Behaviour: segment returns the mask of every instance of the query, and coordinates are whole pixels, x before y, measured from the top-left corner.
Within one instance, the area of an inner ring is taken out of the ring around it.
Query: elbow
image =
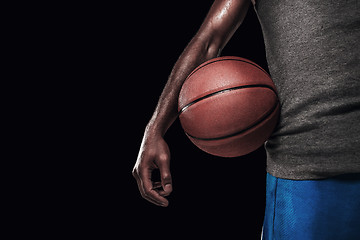
[[[187,47],[185,51],[191,55],[195,55],[197,59],[198,64],[202,63],[206,61],[214,58],[220,56],[222,50],[222,46],[221,41],[220,41],[212,36],[201,34],[196,34]]]
[[[222,49],[221,45],[215,42],[209,42],[211,43],[207,44],[206,48],[206,52],[207,56],[211,57],[209,58],[219,57],[221,54],[223,47]]]
[[[221,54],[223,47],[220,40],[215,37],[214,37],[209,36],[205,37],[201,40],[200,40],[202,47],[202,53],[206,59],[207,60],[217,57],[219,57]]]
[[[204,31],[198,36],[203,45],[203,49],[205,50],[206,55],[209,59],[220,56],[223,49],[226,45],[230,37],[227,35],[231,35],[229,34],[224,34],[224,33],[213,28],[209,29],[211,30]]]

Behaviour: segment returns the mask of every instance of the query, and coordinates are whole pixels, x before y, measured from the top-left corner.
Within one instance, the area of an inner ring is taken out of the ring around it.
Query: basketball
[[[212,59],[202,64],[192,71],[186,79],[182,87],[179,95],[178,104],[179,118],[181,125],[189,139],[200,149],[210,154],[223,157],[233,157],[242,156],[252,152],[262,146],[271,135],[277,123],[280,109],[276,88],[268,73],[255,63],[244,58],[227,56]]]

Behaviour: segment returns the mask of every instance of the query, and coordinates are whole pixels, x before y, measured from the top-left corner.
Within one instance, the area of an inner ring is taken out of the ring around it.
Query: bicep
[[[221,50],[226,44],[240,25],[245,17],[251,0],[215,0],[198,32],[199,37],[203,37],[209,40],[209,44],[215,44]]]

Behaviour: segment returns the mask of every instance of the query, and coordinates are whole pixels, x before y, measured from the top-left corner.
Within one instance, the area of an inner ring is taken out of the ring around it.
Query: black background
[[[129,69],[122,69],[127,73],[121,81],[130,81],[133,86],[127,93],[134,98],[127,101],[131,114],[124,114],[124,118],[130,118],[130,125],[122,126],[126,132],[128,141],[119,143],[122,149],[126,149],[126,159],[118,159],[125,162],[120,174],[125,175],[125,180],[122,184],[127,190],[123,192],[125,200],[123,207],[130,210],[124,219],[128,227],[136,229],[135,233],[142,233],[155,238],[165,230],[172,237],[210,237],[246,239],[260,239],[261,228],[265,206],[265,153],[263,148],[246,156],[237,158],[221,158],[209,155],[196,148],[187,138],[183,132],[178,120],[169,130],[165,137],[170,148],[171,154],[171,168],[173,180],[173,192],[169,198],[170,203],[167,208],[156,207],[141,198],[135,181],[130,174],[136,159],[143,132],[147,122],[150,118],[173,65],[184,48],[198,29],[211,5],[211,1],[206,1],[202,4],[193,5],[193,1],[167,1],[166,4],[146,3],[134,17],[129,33],[125,33],[130,41],[130,45],[125,47],[131,49]],[[248,14],[244,22],[223,51],[222,56],[233,55],[247,58],[257,63],[267,70],[263,41],[260,26],[251,5]]]
[[[114,238],[119,239],[156,239],[160,238],[177,239],[181,237],[204,239],[208,237],[223,239],[260,239],[261,229],[265,206],[266,156],[263,148],[243,157],[233,158],[223,158],[212,156],[200,150],[191,143],[182,130],[178,120],[174,123],[165,136],[171,152],[171,169],[173,181],[173,193],[168,198],[170,203],[167,208],[156,207],[141,197],[131,172],[136,160],[145,127],[151,117],[163,88],[174,64],[187,44],[195,34],[210,8],[212,1],[199,1],[195,6],[192,0],[177,1],[147,1],[105,6],[80,6],[75,12],[83,12],[69,30],[81,38],[65,37],[70,42],[72,54],[67,59],[77,70],[77,74],[70,75],[81,83],[74,86],[69,83],[69,89],[74,92],[77,101],[72,102],[72,115],[64,120],[71,122],[72,136],[66,136],[66,146],[75,152],[62,157],[71,161],[67,164],[58,164],[66,167],[53,197],[62,204],[56,204],[56,213],[65,219],[56,231],[61,232],[61,228],[76,230],[76,236],[96,236],[102,239]],[[260,25],[251,5],[245,20],[223,51],[222,55],[240,56],[254,61],[267,70],[263,41]]]

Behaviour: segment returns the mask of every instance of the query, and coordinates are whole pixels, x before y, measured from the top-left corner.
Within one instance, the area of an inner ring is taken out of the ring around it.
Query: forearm
[[[219,55],[220,51],[218,44],[209,42],[209,39],[204,39],[196,35],[190,42],[178,59],[173,68],[169,77],[168,81],[165,86],[159,100],[153,115],[147,127],[147,131],[152,131],[152,133],[164,135],[168,129],[177,118],[177,110],[178,96],[184,81],[194,68],[204,62]]]

